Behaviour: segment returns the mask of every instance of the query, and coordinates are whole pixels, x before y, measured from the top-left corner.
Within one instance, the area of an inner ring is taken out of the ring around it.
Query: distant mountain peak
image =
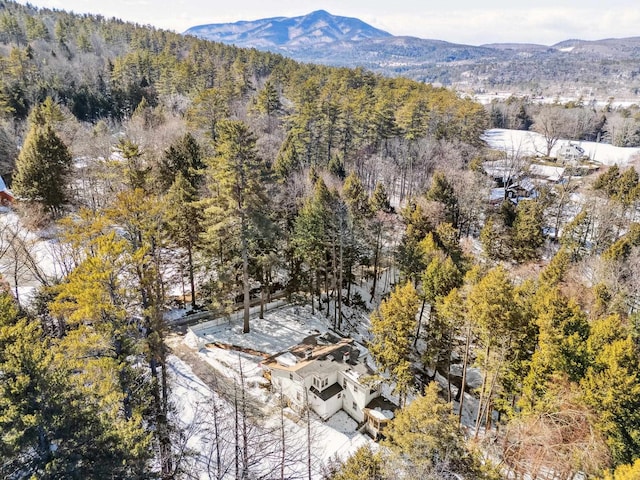
[[[389,33],[375,28],[356,18],[337,16],[321,9],[302,16],[294,17],[278,17],[249,21],[242,21],[233,23],[201,25],[189,28],[185,33],[220,42],[246,47],[253,47],[278,50],[288,50],[292,48],[306,48],[316,46],[381,38],[392,37]]]

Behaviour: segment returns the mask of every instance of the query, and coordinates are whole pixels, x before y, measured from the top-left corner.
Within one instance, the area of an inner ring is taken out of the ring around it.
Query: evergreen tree
[[[411,478],[436,478],[435,475],[445,473],[463,475],[469,478],[485,478],[479,466],[478,462],[467,448],[449,404],[438,398],[438,387],[436,382],[431,382],[425,389],[424,395],[418,397],[409,405],[400,411],[385,430],[385,443],[397,457],[404,459],[408,462],[407,469]]]
[[[634,480],[640,477],[640,459],[636,459],[633,464],[624,464],[617,467],[613,473],[606,472],[603,480]]]
[[[72,157],[67,147],[57,135],[49,124],[41,125],[33,123],[28,133],[23,146],[17,158],[12,188],[17,195],[31,201],[39,202],[55,215],[59,214],[62,207],[69,199],[69,193],[67,184],[72,165]]]
[[[523,382],[523,390],[520,406],[527,411],[533,409],[546,392],[549,380],[553,374],[561,374],[573,381],[578,381],[585,373],[588,363],[588,354],[586,346],[586,342],[589,335],[589,327],[586,317],[575,302],[569,300],[561,294],[557,287],[542,285],[536,294],[533,303],[535,322],[538,332],[537,346],[532,356],[528,372]]]
[[[383,474],[384,468],[384,462],[380,454],[373,452],[369,446],[365,446],[360,448],[341,465],[336,472],[329,476],[330,480],[383,480],[386,478]]]
[[[524,331],[520,322],[522,318],[519,314],[520,308],[516,301],[513,285],[503,267],[497,267],[492,269],[479,281],[472,287],[467,297],[466,305],[469,318],[475,328],[484,351],[477,354],[483,365],[483,380],[476,420],[476,436],[483,417],[490,419],[493,397],[498,387],[501,373],[504,374],[506,367],[506,359],[514,357],[518,338]]]
[[[295,221],[292,241],[297,255],[309,269],[307,282],[311,296],[313,312],[313,294],[317,291],[319,308],[321,308],[320,289],[320,271],[322,264],[326,257],[328,232],[326,231],[330,193],[321,178],[315,182],[313,196],[306,199]]]
[[[257,111],[269,117],[276,113],[281,108],[281,104],[278,92],[270,81],[266,81],[263,88],[258,93],[255,104]]]
[[[445,214],[444,221],[452,224],[454,228],[458,228],[459,213],[459,206],[457,196],[452,186],[446,177],[443,172],[436,172],[433,177],[431,185],[425,196],[428,200],[441,203],[444,207]]]
[[[343,190],[343,195],[350,212],[353,217],[366,217],[370,215],[369,203],[369,199],[366,193],[363,185],[361,181],[353,171],[345,179]]]
[[[198,189],[202,177],[205,165],[203,159],[202,150],[196,140],[190,133],[187,133],[175,142],[165,151],[160,163],[159,179],[163,188],[169,188],[179,173],[193,188]]]
[[[191,295],[192,308],[196,308],[196,293],[194,275],[194,263],[193,259],[194,249],[199,242],[203,227],[204,216],[200,207],[196,204],[197,198],[197,193],[195,189],[183,175],[180,171],[167,194],[165,201],[167,206],[166,221],[169,235],[178,246],[185,249],[187,254],[187,266]]]
[[[220,89],[214,88],[210,88],[200,92],[194,99],[192,104],[187,113],[187,120],[191,126],[202,129],[212,142],[218,142],[218,123],[228,117],[228,99]]]
[[[370,345],[370,350],[381,371],[388,371],[392,379],[396,384],[395,390],[399,395],[403,405],[412,380],[409,357],[411,352],[412,339],[416,329],[416,317],[419,305],[419,299],[415,289],[410,282],[402,286],[397,286],[388,299],[382,302],[378,311],[374,312],[371,317],[371,328],[373,339]]]
[[[103,382],[103,370],[118,368],[101,357],[91,335],[76,337],[73,344],[66,338],[58,345],[44,335],[39,325],[35,322],[18,318],[9,294],[1,293],[0,298],[0,458],[0,473],[3,478],[84,479],[120,478],[125,479],[141,478],[149,473],[148,462],[150,456],[149,439],[139,417],[124,419],[119,408],[111,409],[118,396],[109,383]]]
[[[629,463],[640,457],[640,381],[638,377],[639,364],[637,351],[630,336],[623,339],[618,339],[606,344],[599,350],[594,363],[581,382],[586,401],[597,413],[597,427],[605,436],[615,464]]]
[[[244,301],[244,320],[243,333],[249,333],[250,284],[249,265],[254,239],[261,236],[261,232],[269,222],[265,210],[268,203],[264,189],[265,169],[263,161],[257,155],[255,137],[244,122],[226,120],[219,123],[215,157],[208,164],[211,197],[208,201],[208,206],[205,212],[210,222],[206,235],[210,243],[217,244],[222,239],[231,242],[226,248],[236,248],[240,255],[242,282]]]
[[[392,210],[387,192],[386,191],[383,184],[381,182],[377,182],[373,193],[370,201],[371,203],[371,207],[374,212],[381,211],[389,214]]]
[[[542,228],[544,219],[544,209],[540,202],[533,200],[528,200],[519,202],[516,212],[516,216],[511,233],[512,254],[513,258],[519,261],[526,261],[538,259],[540,249],[544,244],[544,237]]]

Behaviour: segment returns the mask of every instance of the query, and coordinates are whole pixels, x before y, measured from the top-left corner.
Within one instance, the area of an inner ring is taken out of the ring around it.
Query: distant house
[[[9,191],[2,177],[0,175],[0,204],[6,205],[10,205],[14,202],[14,198],[13,194]]]
[[[393,416],[395,405],[381,397],[381,383],[370,381],[375,372],[366,364],[366,356],[361,349],[354,345],[353,339],[336,337],[330,333],[308,336],[302,343],[291,348],[286,352],[269,358],[261,363],[265,376],[270,379],[273,388],[284,396],[295,410],[302,411],[307,405],[325,421],[341,409],[359,423],[363,423],[372,436],[377,437],[384,426]]]
[[[537,195],[536,186],[532,180],[527,177],[523,177],[517,182],[513,183],[506,189],[507,197],[514,199],[534,197]]]
[[[531,164],[529,167],[529,176],[533,179],[539,180],[550,183],[557,183],[561,181],[565,176],[565,168],[556,166],[537,164]]]
[[[585,157],[585,150],[580,146],[570,142],[568,142],[561,146],[557,154],[558,161],[565,164],[576,165],[579,161]]]
[[[521,173],[518,169],[503,160],[497,160],[495,161],[488,161],[483,163],[482,167],[487,176],[493,180],[499,188],[508,187],[514,179],[518,177]]]

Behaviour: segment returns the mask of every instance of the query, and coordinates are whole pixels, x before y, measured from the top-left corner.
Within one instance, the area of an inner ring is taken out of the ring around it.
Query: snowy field
[[[599,99],[595,98],[591,98],[585,101],[581,92],[576,92],[576,96],[551,96],[535,98],[531,98],[532,102],[538,104],[565,104],[571,102],[583,101],[590,106],[600,109],[609,106],[613,108],[627,108],[640,103],[640,99],[636,98],[622,99],[615,99],[612,101],[608,98]],[[517,98],[523,96],[510,92],[496,92],[492,93],[476,94],[471,96],[472,99],[484,105],[488,105],[495,101],[504,102],[513,96]]]
[[[512,153],[542,156],[546,153],[546,144],[543,136],[537,133],[528,131],[501,129],[491,129],[484,132],[482,138],[492,148]],[[592,160],[607,165],[615,165],[624,166],[635,160],[640,159],[640,148],[634,148],[616,147],[608,144],[593,142],[573,142],[572,143],[579,145]],[[560,139],[551,151],[551,157],[556,156],[558,150],[570,140]]]

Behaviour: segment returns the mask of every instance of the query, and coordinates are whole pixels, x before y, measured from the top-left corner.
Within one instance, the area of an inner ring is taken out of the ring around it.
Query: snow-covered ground
[[[252,439],[259,438],[262,446],[251,450],[252,462],[257,462],[251,469],[268,478],[276,478],[267,472],[280,471],[281,455],[273,452],[281,448],[280,440],[284,429],[287,458],[285,478],[307,478],[307,446],[310,438],[311,448],[312,478],[321,479],[325,468],[335,459],[344,460],[365,444],[375,445],[370,438],[356,431],[357,425],[345,412],[339,412],[324,423],[312,413],[308,431],[306,417],[301,417],[288,408],[281,410],[278,396],[270,391],[259,364],[263,357],[222,348],[209,347],[200,350],[197,355],[212,367],[212,372],[222,375],[219,391],[225,390],[224,384],[240,382],[239,374],[241,370],[247,398],[260,407],[260,421],[252,426]],[[191,367],[173,355],[169,360],[172,390],[172,400],[175,407],[176,419],[187,433],[184,442],[189,454],[185,464],[192,477],[202,479],[216,478],[215,424],[212,404],[216,402],[220,436],[223,453],[223,462],[229,470],[222,478],[234,478],[234,423],[235,415],[232,403],[216,393],[193,372]],[[295,339],[305,335],[304,328],[298,329],[294,315],[287,316],[287,308],[270,315],[270,319],[278,324],[280,333],[292,335],[279,338],[273,335],[274,329],[259,330],[270,322],[252,322],[253,338],[260,339],[264,348],[273,352],[277,351],[284,345],[290,346]],[[219,330],[221,336],[216,340],[243,344],[249,348],[250,340],[239,341],[232,328]],[[282,313],[290,321],[278,320],[277,313]]]
[[[544,137],[537,133],[528,131],[501,129],[490,129],[485,132],[482,138],[492,148],[512,153],[518,153],[522,155],[534,155],[541,156],[546,153],[546,143]],[[616,147],[609,144],[583,141],[579,142],[573,141],[571,143],[577,144],[583,148],[591,160],[607,165],[617,164],[621,166],[626,165],[633,161],[640,158],[640,148],[622,147]],[[551,151],[551,157],[556,155],[558,150],[570,140],[564,139],[559,139]]]
[[[571,102],[583,101],[584,103],[597,108],[603,108],[609,106],[613,108],[627,108],[640,103],[640,99],[636,98],[622,99],[617,99],[603,98],[599,99],[595,98],[584,99],[581,92],[577,92],[575,96],[563,96],[529,97],[532,102],[538,104],[565,104]],[[470,95],[474,100],[484,105],[490,105],[494,100],[504,102],[513,96],[518,97],[522,97],[522,95],[515,94],[511,92],[502,91],[504,92],[496,92]]]
[[[242,321],[225,322],[221,324],[207,328],[194,328],[198,335],[206,341],[247,348],[268,354],[273,354],[283,351],[300,342],[306,337],[315,333],[321,333],[327,330],[327,320],[322,313],[317,312],[312,316],[310,306],[288,306],[266,312],[262,320],[253,315],[250,322],[250,333],[242,334]]]
[[[28,303],[36,289],[42,285],[41,279],[51,280],[61,275],[64,267],[63,253],[60,248],[60,244],[46,231],[32,232],[27,229],[16,212],[6,207],[0,207],[0,274],[10,285],[12,290],[23,304]]]
[[[263,377],[260,363],[266,354],[270,355],[284,351],[303,340],[307,335],[328,330],[331,321],[322,313],[312,314],[310,306],[289,305],[271,310],[262,320],[253,315],[250,322],[251,333],[242,334],[242,323],[240,319],[199,330],[209,344],[205,348],[196,349],[204,343],[198,340],[192,332],[188,334],[183,343],[194,349],[194,354],[227,380],[239,382],[241,370],[247,394],[262,406],[265,428],[277,428],[282,417],[277,395],[270,391],[268,383]],[[313,478],[321,478],[322,470],[336,458],[343,460],[365,444],[376,445],[370,438],[357,432],[357,424],[342,410],[324,423],[316,417],[312,417],[312,448]],[[189,423],[194,416],[193,411],[199,412],[198,401],[211,402],[203,399],[216,397],[209,388],[202,391],[202,383],[185,363],[174,357],[171,361],[171,368],[176,371],[176,380],[172,383],[179,414],[179,418],[185,429],[189,432]],[[294,446],[305,447],[307,440],[306,419],[287,409],[284,415],[287,419],[286,434]],[[196,456],[193,462],[201,467],[206,464],[206,457],[211,455],[207,433],[194,437],[192,450]],[[468,428],[473,427],[477,409],[477,399],[467,392],[461,423]],[[479,369],[469,367],[467,380],[469,388],[477,388],[482,380]],[[384,395],[389,399],[397,401],[392,391],[394,385],[384,384],[383,389]],[[305,468],[305,452],[295,451],[300,463],[297,468]],[[445,378],[437,374],[437,379],[444,389],[447,383]],[[451,409],[457,413],[459,405],[455,401]],[[454,374],[461,374],[459,366],[454,366]],[[228,402],[223,408],[230,412],[231,407]],[[452,385],[453,395],[458,389]],[[209,478],[202,474],[199,478]],[[413,393],[408,400],[414,399]],[[267,463],[274,461],[267,459]]]

